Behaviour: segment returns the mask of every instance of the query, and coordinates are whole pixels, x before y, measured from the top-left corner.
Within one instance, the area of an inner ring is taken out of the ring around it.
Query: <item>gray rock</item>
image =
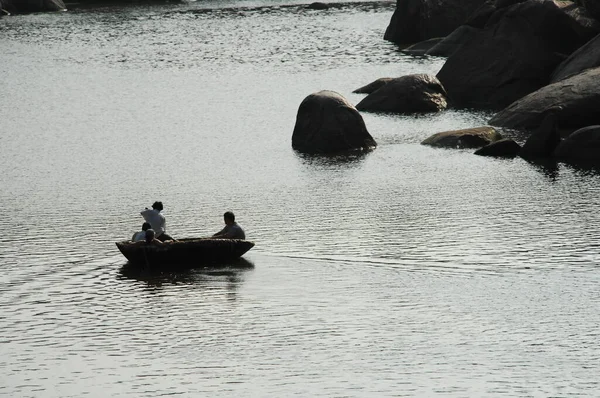
[[[383,77],[385,78],[380,78],[368,84],[353,91],[353,93],[362,93],[369,94],[377,90],[386,84],[393,80],[393,78],[387,77]]]
[[[356,108],[361,111],[403,113],[426,112],[436,112],[447,108],[446,93],[438,79],[433,76],[424,74],[415,74],[392,79],[389,82],[370,94],[357,104]]]
[[[573,131],[586,126],[600,124],[600,80],[600,67],[589,69],[579,74],[544,87],[515,102],[505,109],[498,113],[489,121],[490,125],[520,130],[531,131],[539,127],[547,111],[552,108],[560,106],[562,110],[558,114],[558,121],[563,131]]]
[[[573,19],[562,11],[553,1],[529,0],[509,7],[499,9],[491,16],[483,30],[469,41],[467,45],[460,46],[448,59],[437,75],[447,91],[452,105],[458,107],[500,109],[547,84],[554,69],[570,54],[587,40],[579,36],[579,32],[575,29]]]
[[[311,154],[323,154],[340,153],[348,151],[373,149],[377,144],[366,128],[363,118],[353,105],[342,96],[336,92],[324,90],[307,96],[300,104],[292,137],[292,147],[299,152]]]
[[[457,130],[441,132],[433,135],[426,139],[420,144],[438,147],[453,148],[457,148],[461,149],[466,148],[481,148],[491,143],[502,139],[502,136],[492,127],[482,127]]]
[[[385,32],[384,39],[399,44],[411,44],[437,37],[445,37],[466,21],[474,9],[483,4],[485,0],[397,0],[396,9]]]
[[[561,142],[557,147],[554,154],[556,158],[564,162],[585,165],[600,166],[600,125],[594,125],[585,127],[574,132]]]
[[[481,148],[473,153],[480,156],[496,157],[503,158],[514,158],[520,153],[521,147],[518,143],[511,139],[501,139],[491,143]]]

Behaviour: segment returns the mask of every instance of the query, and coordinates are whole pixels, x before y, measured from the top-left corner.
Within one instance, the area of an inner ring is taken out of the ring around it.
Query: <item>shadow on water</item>
[[[150,268],[127,262],[120,269],[117,276],[118,279],[133,280],[140,282],[144,282],[146,286],[155,287],[163,287],[164,285],[191,284],[196,284],[200,285],[215,282],[227,282],[232,289],[243,281],[243,274],[254,269],[254,264],[250,261],[244,258],[241,258],[223,263],[208,264],[200,267],[187,268],[179,266],[175,267]]]

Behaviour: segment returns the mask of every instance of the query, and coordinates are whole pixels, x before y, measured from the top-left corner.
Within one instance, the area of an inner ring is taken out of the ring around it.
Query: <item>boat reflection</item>
[[[159,269],[143,267],[128,262],[121,267],[116,278],[144,282],[146,286],[153,287],[162,287],[165,285],[188,284],[196,284],[200,285],[217,281],[222,282],[226,282],[234,286],[242,282],[244,273],[254,269],[254,265],[251,261],[244,258],[240,258],[223,263],[207,264],[203,266],[184,269],[180,268],[170,269]]]

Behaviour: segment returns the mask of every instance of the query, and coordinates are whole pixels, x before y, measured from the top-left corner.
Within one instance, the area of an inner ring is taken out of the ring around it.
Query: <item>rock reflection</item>
[[[528,159],[523,159],[528,163],[533,166],[538,171],[544,175],[549,178],[550,181],[556,181],[558,177],[559,167],[558,163],[556,160],[549,158],[532,158]]]
[[[361,151],[353,151],[345,154],[327,155],[304,154],[296,151],[297,158],[301,160],[302,163],[309,166],[328,167],[336,168],[339,166],[358,166],[373,150],[363,150]]]
[[[145,283],[145,287],[160,288],[170,285],[186,284],[187,285],[197,285],[201,286],[218,282],[226,282],[227,290],[235,290],[240,283],[243,282],[243,274],[248,271],[254,269],[254,265],[251,261],[241,258],[224,263],[211,264],[201,267],[189,269],[180,269],[170,270],[141,267],[130,263],[129,262],[122,266],[118,274],[118,279],[127,279]]]

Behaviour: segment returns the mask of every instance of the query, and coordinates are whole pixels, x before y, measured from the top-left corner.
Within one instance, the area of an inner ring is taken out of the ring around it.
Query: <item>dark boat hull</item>
[[[228,239],[183,239],[166,243],[161,245],[138,242],[134,243],[129,241],[117,242],[116,245],[123,255],[129,260],[130,264],[155,267],[183,266],[191,268],[221,263],[237,259],[253,247],[254,243],[246,240]]]

